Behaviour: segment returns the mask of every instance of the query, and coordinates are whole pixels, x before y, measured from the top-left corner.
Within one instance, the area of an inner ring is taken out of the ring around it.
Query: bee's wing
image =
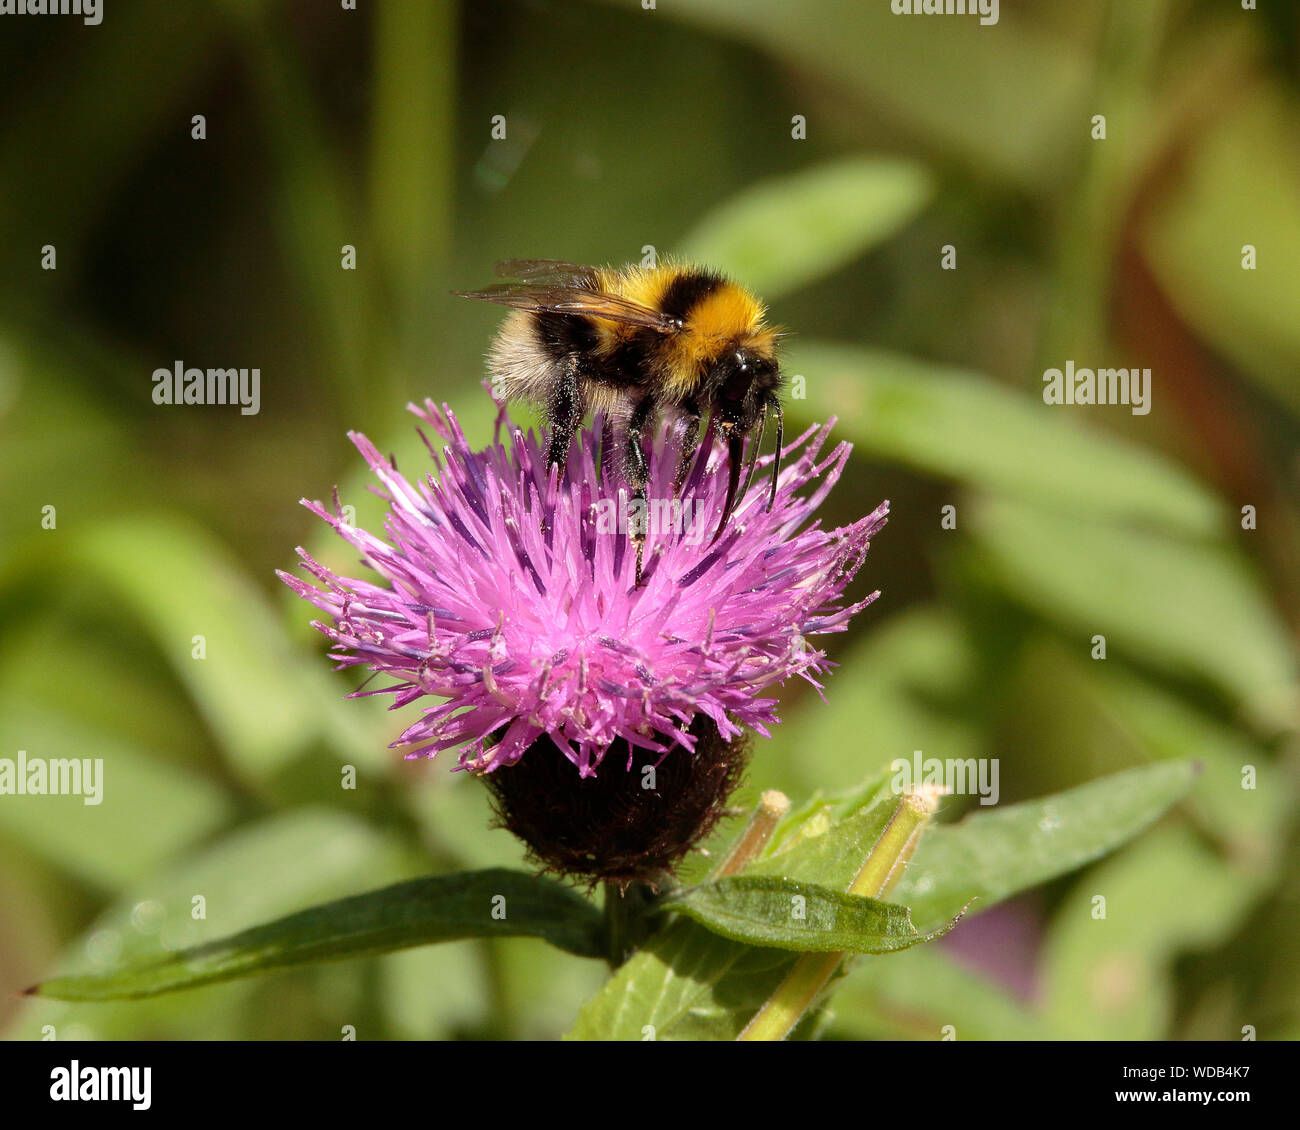
[[[455,293],[461,296],[497,303],[518,309],[587,316],[650,328],[662,333],[672,332],[677,326],[659,311],[615,294],[594,290],[575,282],[569,276],[568,281],[501,283],[476,291]]]
[[[495,268],[498,276],[502,278],[525,280],[530,282],[563,281],[571,282],[578,280],[593,284],[597,274],[593,267],[563,261],[546,259],[509,259],[497,263]]]

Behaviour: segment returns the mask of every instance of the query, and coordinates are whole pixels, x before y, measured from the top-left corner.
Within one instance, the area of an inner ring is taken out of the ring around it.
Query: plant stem
[[[775,790],[767,790],[762,795],[759,803],[743,831],[709,877],[713,880],[741,873],[759,854],[770,838],[777,825],[791,807],[791,802],[785,794]]]
[[[606,927],[606,956],[611,969],[618,969],[646,937],[646,913],[650,899],[650,892],[643,884],[634,882],[623,888],[616,881],[604,883],[604,915]]]
[[[924,792],[910,792],[903,795],[897,809],[871,850],[847,892],[854,895],[882,898],[898,881],[922,831],[937,807],[937,796]],[[845,952],[807,953],[801,956],[778,988],[737,1038],[746,1041],[771,1041],[785,1039],[819,996],[845,957]]]

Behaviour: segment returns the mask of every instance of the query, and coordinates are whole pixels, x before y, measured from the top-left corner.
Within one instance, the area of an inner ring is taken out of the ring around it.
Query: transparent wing
[[[592,289],[569,276],[568,280],[512,282],[498,284],[475,291],[454,293],[464,297],[497,303],[519,309],[594,317],[653,329],[661,333],[669,333],[677,327],[659,311],[615,294]]]
[[[502,278],[523,280],[530,282],[575,282],[580,280],[593,285],[597,277],[594,267],[564,261],[545,259],[510,259],[496,263],[496,274]]]

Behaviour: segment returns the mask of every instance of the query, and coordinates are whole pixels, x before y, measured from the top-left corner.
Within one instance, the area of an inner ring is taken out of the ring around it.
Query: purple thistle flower
[[[546,734],[587,778],[617,741],[630,769],[634,747],[661,755],[676,745],[692,751],[703,715],[726,742],[749,728],[767,737],[777,704],[763,690],[796,674],[812,682],[832,664],[808,639],[844,630],[850,618],[880,594],[845,607],[837,603],[889,513],[887,501],[853,524],[828,533],[812,516],[843,472],[851,448],[844,442],[818,461],[833,422],[811,428],[789,445],[772,508],[761,472],[713,544],[725,492],[724,453],[703,446],[675,509],[671,500],[677,446],[667,426],[657,436],[646,495],[651,499],[642,583],[635,586],[635,552],[627,532],[628,491],[600,485],[595,431],[584,430],[561,475],[549,473],[538,438],[513,427],[502,443],[503,411],[491,447],[473,451],[450,408],[409,407],[446,443],[441,457],[423,430],[419,431],[439,473],[408,481],[363,435],[350,435],[380,481],[390,506],[383,538],[351,526],[316,502],[302,501],[357,549],[379,580],[339,577],[298,549],[318,587],[282,572],[283,581],[328,617],[313,625],[331,640],[340,667],[364,665],[396,684],[355,694],[394,693],[393,709],[426,698],[440,698],[393,743],[413,759],[460,746],[460,767],[486,771],[512,765]]]

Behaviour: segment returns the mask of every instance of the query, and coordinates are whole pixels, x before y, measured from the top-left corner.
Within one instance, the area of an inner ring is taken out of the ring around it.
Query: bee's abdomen
[[[562,360],[575,354],[588,355],[594,351],[598,342],[598,332],[590,318],[578,315],[539,311],[532,314],[537,339],[546,355],[555,360]]]

